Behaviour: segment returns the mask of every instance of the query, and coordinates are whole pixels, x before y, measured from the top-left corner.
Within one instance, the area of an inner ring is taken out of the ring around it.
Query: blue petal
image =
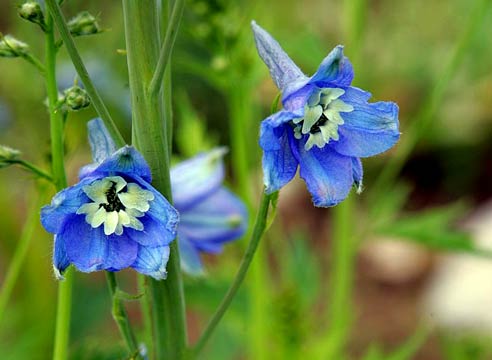
[[[343,55],[343,46],[339,45],[334,48],[322,62],[315,74],[310,78],[310,83],[319,83],[317,82],[330,83],[336,85],[345,87],[350,85],[354,76],[353,68],[348,58]]]
[[[103,227],[93,228],[85,222],[85,217],[80,215],[72,215],[66,222],[61,232],[58,234],[57,239],[64,243],[68,259],[75,265],[78,270],[85,272],[89,272],[106,269],[117,270],[130,266],[136,260],[138,246],[137,243],[130,239],[124,234],[120,236],[114,235],[107,236],[104,234]]]
[[[56,278],[60,280],[64,279],[62,275],[66,269],[71,264],[66,253],[65,245],[65,241],[59,239],[57,235],[55,235],[54,240],[53,262],[53,266]]]
[[[170,225],[162,219],[155,219],[150,216],[146,216],[138,219],[144,224],[144,230],[140,231],[129,228],[124,228],[124,233],[142,246],[166,246],[176,238],[176,225]]]
[[[183,271],[191,275],[199,276],[204,274],[204,270],[203,267],[198,250],[194,246],[185,236],[180,236],[178,243],[179,246],[181,267]]]
[[[362,163],[360,159],[360,158],[353,157],[352,160],[353,177],[355,186],[357,187],[357,191],[359,194],[362,190],[363,172],[363,170]]]
[[[173,200],[176,207],[181,211],[194,204],[210,194],[220,187],[224,177],[224,167],[222,158],[226,151],[225,148],[218,148],[206,153],[202,153],[175,166],[171,170],[171,181],[173,192]]]
[[[51,233],[59,233],[68,215],[75,214],[81,205],[90,201],[81,188],[93,181],[95,178],[87,178],[71,187],[65,189],[56,194],[53,198],[50,205],[42,206],[41,213],[41,223],[46,230]]]
[[[384,102],[368,103],[367,100],[371,94],[356,88],[347,88],[345,93],[340,99],[354,107],[354,111],[342,113],[344,124],[339,127],[340,140],[330,143],[330,146],[341,154],[349,156],[360,157],[366,157],[375,155],[385,151],[392,147],[398,141],[400,134],[398,128],[398,106],[392,102]]]
[[[143,156],[132,146],[124,146],[115,152],[98,166],[94,171],[99,173],[108,174],[119,173],[133,177],[137,176],[142,178],[147,182],[151,183],[151,172],[149,167]]]
[[[133,177],[140,186],[154,194],[154,199],[150,203],[150,209],[145,213],[145,217],[149,216],[157,223],[161,224],[163,230],[162,239],[166,238],[166,244],[172,241],[176,237],[177,227],[179,220],[179,213],[168,201],[164,196],[148,183],[141,179]]]
[[[138,253],[135,262],[130,266],[137,271],[143,274],[151,276],[157,280],[161,280],[166,278],[167,274],[166,267],[169,257],[170,251],[169,246],[146,247],[140,245],[138,248]]]
[[[289,182],[294,176],[297,170],[298,163],[292,153],[289,142],[289,132],[292,132],[288,124],[283,124],[293,118],[292,114],[284,111],[281,111],[271,116],[262,122],[260,134],[260,145],[263,150],[263,164],[264,182],[267,194],[278,190]]]
[[[201,251],[216,253],[220,251],[222,247],[221,244],[238,238],[242,236],[247,228],[248,220],[247,211],[245,206],[240,199],[225,188],[221,188],[215,193],[186,211],[181,213],[181,222],[178,228],[178,238],[184,237],[189,240],[195,248]]]
[[[101,163],[107,158],[111,156],[116,150],[115,144],[102,120],[99,118],[97,118],[92,120],[87,123],[89,139],[89,141],[92,153],[93,161],[97,163]]]
[[[278,88],[282,91],[291,83],[306,78],[306,77],[280,46],[278,42],[267,32],[253,21],[251,24],[257,49],[259,54],[269,69],[271,76]]]
[[[299,162],[300,170],[300,175],[306,182],[308,189],[312,196],[314,205],[320,207],[326,207],[333,206],[344,200],[347,196],[351,188],[353,181],[353,169],[352,158],[338,154],[327,146],[320,149],[316,147],[311,148],[308,152],[304,149],[305,139],[301,141],[293,140],[292,143],[293,152]]]

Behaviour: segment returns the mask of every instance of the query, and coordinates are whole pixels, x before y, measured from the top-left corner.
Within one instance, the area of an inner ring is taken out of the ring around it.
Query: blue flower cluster
[[[173,195],[176,201],[175,208],[152,186],[150,170],[142,155],[129,145],[117,150],[100,118],[88,123],[90,141],[94,163],[82,168],[79,175],[80,182],[56,194],[50,205],[43,207],[41,213],[41,221],[46,230],[55,234],[53,263],[56,276],[60,279],[68,266],[72,263],[79,271],[90,272],[99,270],[116,271],[129,267],[157,279],[164,279],[166,275],[166,266],[169,256],[169,244],[179,235],[179,245],[182,257],[182,269],[196,275],[203,271],[199,252],[218,253],[222,248],[222,244],[240,237],[246,229],[247,217],[245,207],[239,199],[222,186],[223,176],[222,156],[225,150],[218,149],[207,154],[202,154],[175,167],[172,171]],[[181,214],[181,222],[178,228],[178,210]]]
[[[367,103],[372,94],[351,85],[354,75],[352,65],[344,55],[342,46],[336,46],[323,61],[314,75],[308,78],[288,56],[273,37],[253,21],[252,26],[258,53],[267,66],[276,85],[282,93],[283,109],[264,120],[261,125],[260,144],[263,150],[263,161],[264,181],[267,193],[277,191],[289,182],[300,167],[300,176],[304,179],[311,194],[315,205],[322,207],[334,206],[346,198],[353,184],[361,191],[363,170],[360,158],[372,156],[388,150],[398,141],[400,134],[398,128],[398,106],[392,102]]]

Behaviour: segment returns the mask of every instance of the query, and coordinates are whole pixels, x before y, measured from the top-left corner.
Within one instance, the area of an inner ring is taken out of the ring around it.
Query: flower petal
[[[353,106],[353,111],[340,114],[345,122],[339,128],[339,141],[330,143],[333,149],[346,156],[365,157],[376,155],[389,149],[398,141],[400,134],[398,130],[398,107],[395,103],[389,102],[385,102],[367,103],[366,98],[371,95],[359,89],[348,88],[347,92],[340,98],[345,102]]]
[[[363,170],[362,163],[360,159],[360,158],[353,157],[352,160],[353,177],[355,186],[357,187],[357,191],[358,193],[362,192],[363,176]]]
[[[65,225],[57,238],[64,242],[68,259],[81,271],[85,272],[89,272],[106,269],[118,270],[130,266],[134,261],[137,255],[137,244],[127,237],[114,235],[108,236],[105,235],[102,227],[96,228],[91,228],[85,221],[84,216],[78,215],[73,215],[66,221]]]
[[[63,274],[66,269],[71,264],[66,253],[65,244],[64,239],[59,237],[60,236],[55,235],[54,240],[53,262],[53,266],[55,277],[59,280],[64,280]]]
[[[187,273],[196,276],[203,275],[204,271],[202,263],[199,252],[189,240],[184,236],[180,236],[178,241],[180,256],[180,261],[182,270]]]
[[[124,146],[115,152],[101,163],[94,171],[94,173],[112,174],[114,173],[118,173],[133,177],[137,176],[143,179],[147,182],[151,183],[151,174],[150,169],[143,156],[132,146]]]
[[[272,78],[279,90],[283,91],[287,85],[300,79],[305,79],[306,77],[280,46],[278,42],[266,31],[253,21],[251,24],[257,49],[260,56],[267,66],[270,72]]]
[[[331,83],[338,86],[349,86],[353,80],[354,74],[352,65],[348,59],[348,58],[343,55],[343,46],[338,45],[325,57],[315,74],[311,77],[310,82],[311,84],[322,83]]]
[[[124,233],[126,234],[139,244],[143,246],[166,246],[174,240],[176,236],[176,230],[170,229],[166,222],[161,222],[160,219],[156,219],[149,216],[145,216],[144,218],[140,218],[140,220],[143,225],[143,230],[140,231],[132,228],[125,228]]]
[[[145,247],[147,246],[138,246],[138,251],[137,256],[134,262],[131,266],[133,268],[137,271],[143,274],[148,275],[152,277],[157,280],[165,279],[167,275],[166,266],[169,258],[170,250],[169,246]]]
[[[59,233],[67,217],[72,214],[75,214],[81,205],[90,201],[84,192],[83,187],[95,180],[92,178],[86,178],[77,184],[71,187],[65,189],[56,194],[53,198],[50,205],[44,206],[41,210],[41,223],[46,230],[51,233]]]
[[[292,119],[292,113],[281,111],[271,116],[262,122],[260,133],[260,145],[264,151],[262,160],[264,177],[264,182],[267,194],[278,190],[288,183],[294,176],[297,170],[298,163],[292,153],[290,146],[289,137],[294,136],[288,133],[293,131],[289,128],[290,125],[284,123]]]
[[[176,207],[182,211],[200,200],[216,190],[222,183],[224,176],[224,167],[222,159],[227,149],[223,148],[217,148],[209,152],[198,154],[197,156],[182,162],[175,166],[171,170],[171,181],[173,192],[173,200]]]
[[[95,118],[87,123],[89,140],[90,145],[92,154],[93,161],[97,163],[101,163],[107,158],[111,156],[116,150],[115,144],[102,120],[99,118]]]
[[[202,201],[193,207],[181,213],[181,220],[178,230],[178,238],[183,236],[191,242],[198,250],[215,253],[221,250],[221,244],[238,238],[242,236],[247,228],[248,220],[247,211],[245,206],[242,201],[227,189],[222,187],[212,195]]]
[[[306,182],[308,189],[312,196],[314,205],[320,207],[327,207],[336,205],[347,197],[353,182],[353,171],[351,158],[346,156],[341,155],[330,149],[330,146],[325,146],[321,149],[314,147],[307,152],[304,145],[305,141],[301,141],[293,140],[292,145],[294,156],[298,159],[300,168],[300,175]]]

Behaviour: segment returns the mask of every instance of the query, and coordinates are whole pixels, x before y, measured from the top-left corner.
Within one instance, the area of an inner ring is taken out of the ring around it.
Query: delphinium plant
[[[220,16],[210,17],[210,27],[224,31],[217,43],[228,45],[212,61],[213,71],[208,72],[191,54],[186,54],[181,68],[201,75],[219,91],[227,101],[231,137],[230,150],[234,175],[234,191],[225,185],[226,169],[223,161],[229,151],[226,147],[204,148],[173,165],[173,143],[190,144],[186,132],[176,135],[172,104],[185,102],[183,93],[173,95],[171,60],[185,5],[184,1],[122,0],[122,9],[126,47],[119,52],[126,57],[132,114],[131,137],[125,138],[90,76],[76,46],[75,38],[104,32],[98,18],[85,10],[67,21],[61,6],[70,8],[70,1],[45,0],[20,3],[18,9],[20,17],[34,24],[44,37],[45,59],[41,61],[27,44],[10,35],[0,35],[0,57],[24,59],[38,70],[45,82],[50,130],[50,171],[24,160],[20,151],[7,146],[0,146],[0,168],[18,165],[54,187],[56,194],[40,209],[40,220],[46,231],[53,234],[52,257],[54,275],[58,282],[57,308],[52,357],[57,360],[70,358],[71,331],[72,295],[75,271],[86,273],[105,272],[112,303],[112,314],[125,345],[125,359],[192,359],[200,356],[235,298],[251,266],[261,240],[272,223],[281,189],[299,173],[306,185],[315,207],[338,207],[334,215],[333,291],[328,329],[312,334],[310,356],[322,359],[341,359],[348,336],[350,306],[349,302],[355,246],[350,229],[354,204],[349,192],[361,193],[363,189],[363,169],[361,159],[381,154],[396,145],[400,138],[397,104],[390,101],[369,102],[372,94],[353,85],[354,69],[341,44],[335,46],[322,61],[312,76],[307,76],[266,30],[249,18],[228,26],[224,21],[238,15],[233,4]],[[222,253],[225,244],[244,236],[248,241],[239,267],[212,316],[192,342],[188,334],[184,277],[197,278],[208,276],[202,255]],[[66,124],[73,113],[92,106],[98,118],[86,118],[92,162],[80,168],[77,181],[69,185],[66,172],[65,137]],[[269,332],[265,330],[266,314],[260,299],[268,285],[269,269],[265,258],[260,258],[252,270],[255,283],[248,294],[251,304],[252,333],[245,342],[250,358],[268,358]],[[280,95],[271,99],[273,112],[262,121],[250,109],[258,70],[252,65],[253,39],[259,56],[266,65]],[[0,319],[25,257],[30,238],[26,234],[6,276],[0,299]],[[57,83],[57,57],[62,48],[68,53],[77,73],[73,86],[61,90]],[[380,178],[377,190],[389,183],[414,144],[417,134],[412,137]],[[139,286],[139,295],[128,294],[119,287],[120,270],[129,269]],[[426,332],[417,332],[401,350],[402,358],[409,358],[426,336]],[[140,300],[144,330],[127,314],[127,301]],[[250,169],[261,163],[264,184],[251,186]],[[299,358],[301,350],[286,347],[282,353],[271,358]],[[350,43],[357,44],[361,41],[360,22],[355,22]],[[362,3],[355,1],[354,19],[363,13]],[[384,359],[380,352],[369,350],[367,359]],[[33,224],[42,195],[27,223]],[[282,308],[295,307],[296,297],[285,295],[291,302]],[[378,212],[373,208],[369,215],[376,219]],[[196,130],[209,139],[204,128]],[[423,125],[431,115],[423,113]],[[261,148],[262,160],[254,156]],[[39,187],[43,195],[50,190]],[[253,126],[254,133],[244,132]]]

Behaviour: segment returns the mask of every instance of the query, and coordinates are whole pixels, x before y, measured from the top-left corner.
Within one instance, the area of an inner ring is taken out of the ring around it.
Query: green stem
[[[38,58],[29,53],[22,55],[22,57],[28,62],[33,65],[37,68],[41,75],[45,76],[46,71],[44,66]]]
[[[30,171],[40,177],[51,182],[53,182],[53,177],[49,174],[44,171],[33,164],[27,161],[23,160],[13,160],[9,161],[6,161],[12,164],[16,164]]]
[[[0,293],[0,323],[2,322],[2,318],[7,304],[15,284],[19,276],[20,272],[25,260],[34,231],[39,222],[39,208],[45,201],[45,196],[46,192],[45,188],[39,189],[39,194],[37,200],[33,202],[33,205],[29,211],[27,219],[23,227],[22,232],[10,264],[7,270]]]
[[[194,348],[194,352],[197,356],[204,347],[218,324],[229,307],[244,279],[253,259],[259,243],[266,229],[269,206],[271,201],[275,194],[266,194],[264,193],[262,197],[255,224],[246,252],[243,258],[239,269],[234,280],[223,299]]]
[[[110,293],[112,300],[112,314],[115,321],[124,340],[131,357],[138,356],[139,352],[138,345],[130,324],[127,313],[123,305],[121,300],[117,296],[117,292],[118,286],[116,277],[113,272],[106,272],[106,276]]]
[[[164,109],[163,98],[159,96],[159,92],[149,94],[150,84],[157,66],[159,51],[159,24],[156,0],[149,0],[144,2],[136,0],[123,0],[123,11],[125,23],[125,29],[130,86],[132,95],[133,143],[143,154],[152,170],[154,187],[162,193],[168,200],[172,199],[169,173],[170,151],[167,130],[170,119],[163,115],[170,109]],[[184,295],[177,240],[170,244],[170,257],[167,265],[168,277],[165,281],[159,281],[149,278],[154,336],[154,349],[157,359],[171,358],[179,360],[185,357],[187,338]]]
[[[373,187],[374,190],[370,200],[378,199],[381,192],[388,190],[388,187],[398,175],[410,154],[431,125],[437,111],[450,81],[451,81],[464,58],[467,50],[475,33],[480,27],[487,13],[487,9],[492,3],[488,0],[477,0],[465,27],[456,43],[455,47],[450,58],[443,68],[442,72],[439,77],[432,90],[428,95],[423,105],[418,113],[415,117],[415,121],[411,122],[402,140],[396,148],[395,153],[389,160],[387,165],[383,169]]]
[[[56,51],[53,24],[51,16],[47,14],[46,19],[47,29],[45,33],[46,63],[46,84],[50,121],[51,144],[53,181],[57,190],[61,190],[67,186],[64,164],[63,127],[63,120],[61,114],[56,109],[58,98],[58,92],[56,80]],[[55,335],[54,350],[53,359],[60,360],[67,358],[70,326],[71,304],[73,276],[73,271],[69,268],[65,275],[65,280],[59,283]]]
[[[179,24],[181,20],[184,8],[184,0],[176,0],[174,4],[165,35],[164,43],[161,48],[158,62],[153,76],[150,83],[148,92],[150,96],[157,96],[162,87],[166,67],[169,61],[176,37],[178,32]],[[161,6],[167,6],[164,2]]]
[[[66,21],[56,0],[46,0],[46,4],[51,14],[63,41],[70,56],[74,66],[86,90],[90,97],[95,109],[100,117],[104,122],[108,131],[115,143],[117,147],[121,147],[125,144],[125,140],[120,133],[109,112],[93,83],[90,78],[86,68],[77,50],[73,39],[68,28]]]

